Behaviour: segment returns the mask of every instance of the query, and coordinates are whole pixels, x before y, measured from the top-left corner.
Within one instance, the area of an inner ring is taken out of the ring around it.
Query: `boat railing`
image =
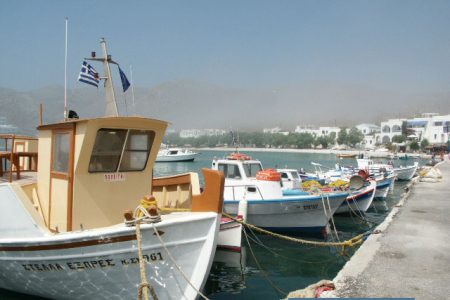
[[[230,188],[231,188],[233,196],[233,200],[236,200],[236,188],[244,188],[244,193],[250,192],[252,193],[257,192],[261,198],[261,200],[264,200],[264,198],[258,186],[252,185],[245,184],[241,185],[237,185],[229,186],[225,186],[225,189]],[[254,191],[250,191],[249,188],[254,189]]]

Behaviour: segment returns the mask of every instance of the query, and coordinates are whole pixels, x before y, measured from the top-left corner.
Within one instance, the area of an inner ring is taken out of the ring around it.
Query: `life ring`
[[[230,154],[227,158],[227,159],[232,160],[251,160],[251,157],[245,154],[239,153],[234,153]]]
[[[258,172],[257,171],[256,178],[257,180],[270,181],[280,181],[281,179],[281,174],[274,169],[265,169]]]

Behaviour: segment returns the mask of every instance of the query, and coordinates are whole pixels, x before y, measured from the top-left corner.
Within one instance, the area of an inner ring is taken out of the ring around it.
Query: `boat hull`
[[[305,197],[287,196],[282,199],[262,200],[248,200],[247,217],[246,221],[251,224],[276,232],[298,232],[311,233],[320,232],[327,224],[336,210],[343,202],[348,195],[347,193],[331,193],[328,197],[324,194],[323,196],[318,195]],[[239,201],[229,200],[224,200],[224,211],[235,216],[238,210]],[[331,205],[328,206],[328,199]]]
[[[138,286],[141,282],[135,228],[122,225],[99,230],[91,230],[26,239],[0,239],[0,288],[49,298],[66,299],[127,299],[137,298]],[[204,284],[209,272],[215,251],[219,224],[218,213],[199,213],[192,217],[186,216],[154,224],[171,255],[195,287],[200,290]],[[141,224],[142,247],[148,281],[153,287],[159,299],[195,299],[198,293],[190,286],[177,269],[156,235],[151,224]]]
[[[373,184],[356,193],[351,194],[347,198],[335,212],[337,214],[343,213],[358,212],[358,211],[362,212],[366,212],[372,203],[375,196],[376,190],[376,183]]]
[[[223,249],[239,252],[241,251],[242,227],[242,225],[236,221],[226,218],[222,218],[220,228],[217,245],[218,248]]]
[[[389,178],[385,178],[379,181],[377,181],[375,196],[375,198],[381,199],[386,198],[390,189],[392,190],[393,188],[394,177],[387,177]]]
[[[156,161],[157,162],[185,162],[194,161],[195,157],[196,157],[197,153],[191,153],[193,154],[173,155],[157,156]]]
[[[406,181],[411,180],[414,176],[418,167],[418,163],[416,162],[414,165],[406,167],[399,168],[395,168],[394,170],[397,175],[397,179]]]

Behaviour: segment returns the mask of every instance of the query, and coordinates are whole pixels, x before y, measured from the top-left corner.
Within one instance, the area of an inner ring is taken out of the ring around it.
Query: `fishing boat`
[[[357,154],[341,153],[337,153],[336,156],[338,158],[356,158],[357,156]]]
[[[166,149],[161,149],[158,153],[156,160],[156,162],[185,162],[194,161],[195,157],[199,154],[188,149],[182,148],[168,148]]]
[[[419,164],[420,163],[416,162],[412,165],[408,166],[402,166],[394,168],[394,172],[396,173],[397,177],[398,180],[402,180],[407,181],[412,179],[416,173]]]
[[[337,192],[323,193],[303,192],[302,194],[288,195],[282,190],[280,173],[273,169],[263,169],[261,162],[241,153],[234,153],[223,159],[214,159],[212,163],[212,169],[222,171],[225,176],[224,201],[224,211],[229,214],[238,215],[239,205],[244,201],[247,208],[247,222],[276,232],[305,232],[320,233],[328,223],[335,211],[343,202],[348,195],[348,192]]]
[[[376,180],[369,180],[360,187],[356,189],[355,188],[351,190],[349,195],[346,199],[336,211],[336,214],[357,212],[356,213],[360,212],[364,213],[370,207],[375,196],[376,190]]]
[[[0,288],[42,297],[57,299],[128,299],[151,293],[162,299],[194,299],[199,295],[209,273],[216,247],[223,202],[223,176],[220,172],[204,169],[205,187],[202,193],[193,192],[184,194],[183,211],[177,211],[176,205],[169,205],[152,184],[152,169],[168,123],[163,121],[139,117],[113,116],[88,119],[66,119],[60,122],[38,126],[37,152],[39,160],[36,172],[27,172],[11,164],[0,184]],[[106,50],[106,42],[101,40],[104,57],[95,59],[102,61],[105,69],[105,88],[110,89],[106,96],[114,95],[109,66],[112,61]],[[198,186],[198,176],[191,176],[189,185]],[[11,141],[9,151],[14,152],[16,141]],[[110,104],[115,104],[115,99],[108,98]],[[164,189],[164,184],[160,182],[159,189]],[[15,152],[8,157],[15,157]]]

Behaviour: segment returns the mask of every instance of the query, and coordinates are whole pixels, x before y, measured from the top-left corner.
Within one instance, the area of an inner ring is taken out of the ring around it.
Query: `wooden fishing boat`
[[[152,185],[153,166],[168,123],[163,121],[138,117],[111,116],[90,119],[69,119],[53,124],[43,124],[38,127],[38,163],[37,172],[21,171],[19,176],[20,164],[10,164],[0,184],[0,288],[48,298],[69,299],[124,299],[137,298],[139,294],[155,293],[159,299],[195,299],[201,291],[210,270],[216,247],[223,202],[223,173],[204,168],[205,184],[204,192],[196,191],[186,194],[183,200],[184,211],[173,211],[175,206],[167,204],[156,189],[164,189],[164,184]],[[103,44],[105,69],[109,68],[110,59]],[[17,140],[5,144],[11,144],[10,157],[15,157],[14,150],[18,144]],[[190,176],[189,185],[198,186],[198,176]],[[111,88],[111,79],[107,76]]]

